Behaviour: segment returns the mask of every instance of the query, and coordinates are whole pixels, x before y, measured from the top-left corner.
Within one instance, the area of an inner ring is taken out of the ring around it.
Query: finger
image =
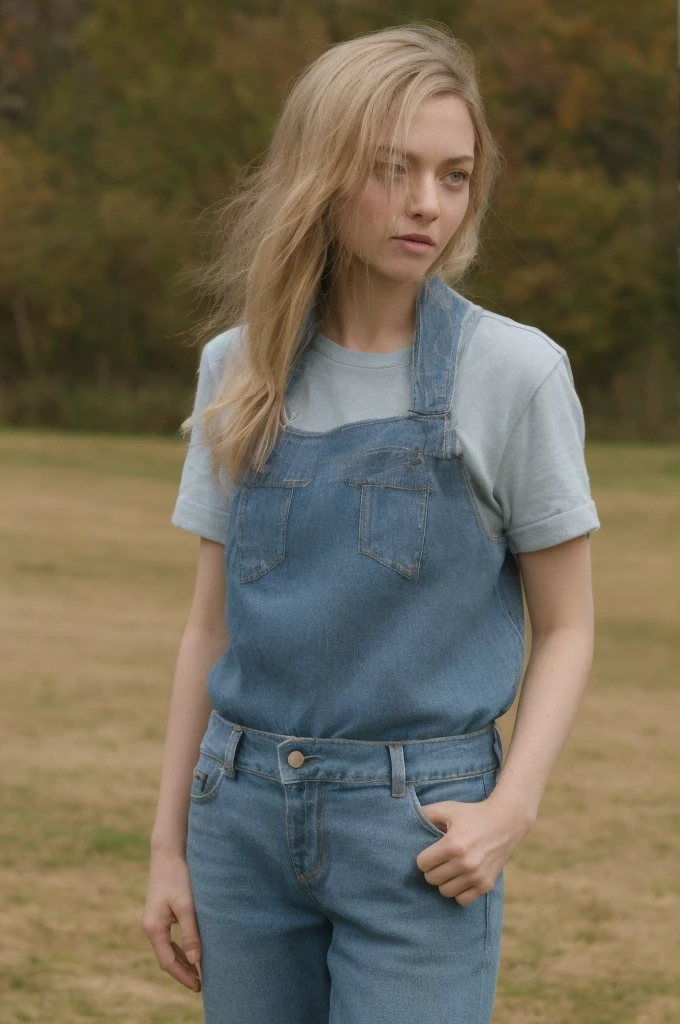
[[[476,888],[469,888],[454,897],[460,905],[467,906],[479,898],[482,893]]]
[[[174,910],[181,931],[182,943],[182,949],[189,963],[192,964],[197,964],[201,957],[201,942],[195,912],[193,905],[180,910],[175,907]]]
[[[201,980],[198,967],[189,963],[183,950],[178,944],[172,941],[171,944],[175,956],[175,960],[171,965],[168,973],[177,980],[194,991],[200,991],[201,985]]]
[[[450,860],[450,853],[447,846],[444,842],[448,837],[444,836],[440,839],[435,841],[421,851],[416,858],[416,863],[419,869],[424,872],[429,871],[438,866]]]
[[[182,984],[194,991],[200,991],[200,978],[196,967],[187,962],[182,950],[170,937],[170,926],[161,926],[147,931],[147,935],[156,955],[159,966]]]
[[[474,890],[479,895],[479,891],[476,886],[476,879],[468,874],[466,875],[459,874],[454,878],[438,884],[438,888],[443,895],[449,898],[462,896]]]
[[[424,873],[424,877],[430,884],[439,886],[448,883],[460,882],[470,887],[473,883],[470,871],[464,872],[455,861],[447,859]]]

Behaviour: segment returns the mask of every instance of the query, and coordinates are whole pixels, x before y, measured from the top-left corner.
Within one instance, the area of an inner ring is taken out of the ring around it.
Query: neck
[[[405,348],[412,343],[415,329],[416,301],[420,281],[400,281],[388,277],[363,264],[356,267],[353,263],[347,275],[334,281],[330,287],[324,314],[319,323],[320,332],[338,345],[351,350],[378,353],[386,353]]]

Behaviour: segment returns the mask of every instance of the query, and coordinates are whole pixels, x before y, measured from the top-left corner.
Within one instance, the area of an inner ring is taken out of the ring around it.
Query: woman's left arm
[[[423,811],[446,835],[420,852],[416,860],[427,881],[437,886],[442,894],[466,905],[490,890],[507,860],[534,824],[544,790],[573,723],[591,669],[594,641],[594,618],[589,539],[587,534],[548,548],[518,555],[532,631],[531,654],[525,670],[512,737],[497,783],[488,798],[480,803],[445,801],[422,805]]]
[[[591,670],[594,642],[594,616],[589,537],[584,535],[546,549],[518,554],[528,612],[531,622],[532,643],[530,656],[524,675],[512,737],[498,782],[489,799],[512,808],[531,826],[535,820],[544,790],[573,723]]]

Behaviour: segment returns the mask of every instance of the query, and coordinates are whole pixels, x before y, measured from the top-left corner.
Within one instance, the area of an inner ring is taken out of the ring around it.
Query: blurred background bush
[[[483,306],[542,329],[568,350],[592,439],[673,440],[680,438],[680,347],[676,225],[677,110],[675,7],[670,0],[648,0],[623,16],[619,0],[421,0],[395,8],[385,0],[143,0],[0,0],[0,423],[84,430],[172,433],[190,411],[198,356],[190,331],[201,315],[200,303],[183,276],[207,248],[205,225],[195,223],[199,213],[229,190],[238,172],[257,159],[269,142],[285,91],[300,69],[329,45],[357,33],[417,19],[448,24],[478,56],[488,117],[506,161],[498,198],[488,220],[482,263],[459,289]]]

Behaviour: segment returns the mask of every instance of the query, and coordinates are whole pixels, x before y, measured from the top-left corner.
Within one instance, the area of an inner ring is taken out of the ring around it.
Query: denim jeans
[[[422,805],[447,800],[478,802],[491,795],[504,756],[496,723],[471,733],[402,742],[292,736],[253,729],[230,721],[212,711],[192,780],[187,855],[202,947],[202,997],[207,1024],[490,1024],[499,964],[503,909],[503,872],[490,891],[464,907],[427,881],[415,861],[419,852],[445,835],[422,812]]]

